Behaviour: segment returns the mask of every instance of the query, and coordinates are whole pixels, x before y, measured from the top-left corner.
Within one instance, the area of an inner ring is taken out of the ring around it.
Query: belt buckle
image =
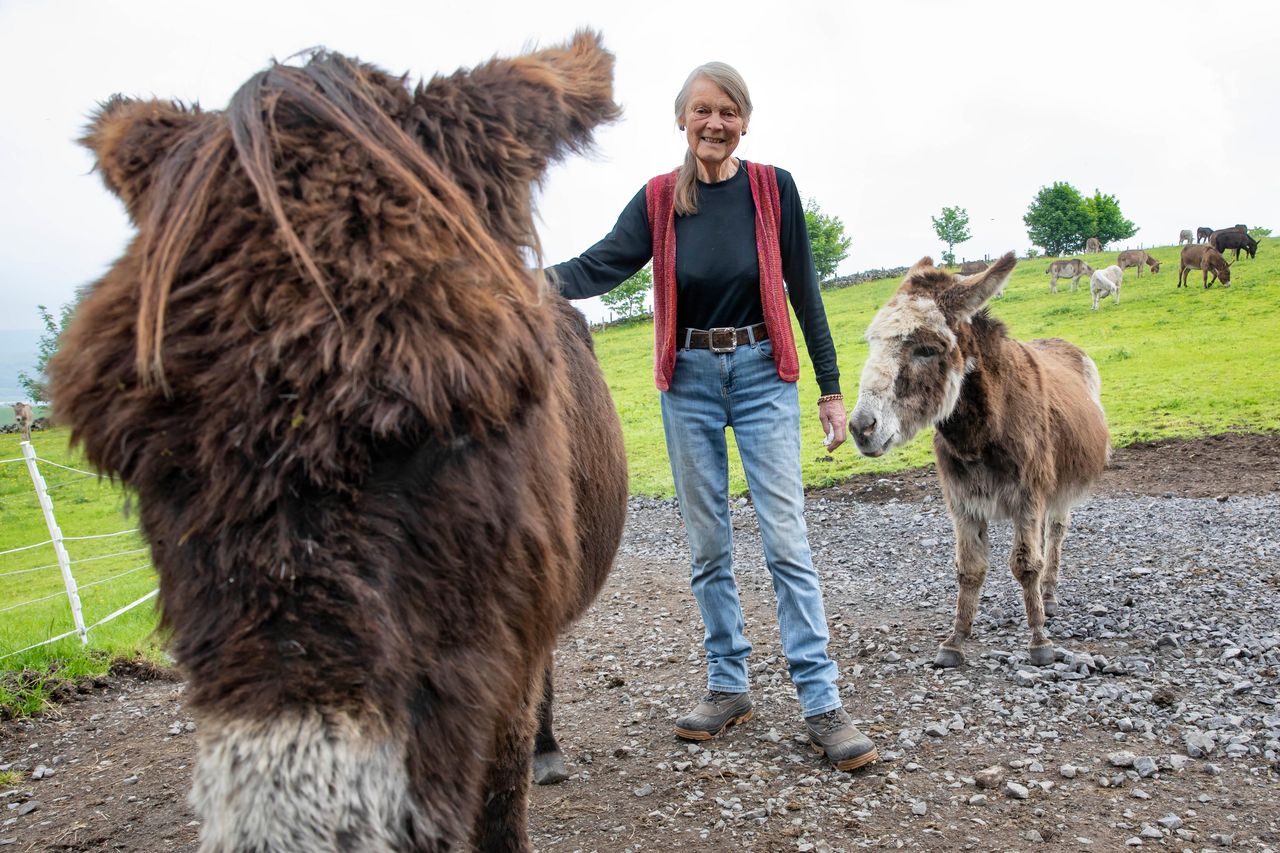
[[[733,327],[719,327],[710,329],[708,333],[709,348],[711,352],[721,354],[734,352],[737,346],[737,329]],[[727,344],[717,343],[718,339],[722,341],[727,340]]]

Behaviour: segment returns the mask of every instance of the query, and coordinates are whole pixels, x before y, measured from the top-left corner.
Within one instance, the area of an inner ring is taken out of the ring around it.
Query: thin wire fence
[[[155,598],[158,592],[152,564],[143,555],[149,552],[136,527],[101,533],[100,522],[81,522],[86,513],[64,512],[62,517],[77,525],[91,524],[99,529],[70,530],[74,535],[64,535],[51,493],[58,489],[64,504],[92,503],[94,488],[108,488],[97,474],[38,456],[31,442],[21,443],[22,458],[0,460],[0,515],[5,529],[19,531],[0,552],[0,638],[0,661],[76,636],[86,646],[91,632]],[[42,472],[52,469],[78,474],[48,485]],[[22,543],[21,536],[29,533],[33,542]],[[27,468],[24,479],[19,464]]]

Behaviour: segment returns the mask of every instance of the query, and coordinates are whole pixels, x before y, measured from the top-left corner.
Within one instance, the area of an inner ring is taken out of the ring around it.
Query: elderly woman
[[[841,705],[836,684],[838,672],[827,651],[829,637],[821,592],[807,540],[799,452],[798,356],[786,304],[795,311],[819,384],[818,417],[830,451],[845,441],[845,415],[837,365],[811,253],[800,196],[789,173],[732,156],[747,131],[753,107],[744,80],[732,67],[714,61],[693,70],[675,101],[676,124],[686,133],[688,151],[679,170],[653,178],[627,205],[610,234],[579,257],[548,269],[568,298],[588,298],[612,290],[653,258],[655,341],[655,373],[670,464],[692,555],[692,589],[704,621],[709,691],[675,726],[679,737],[702,741],[752,717],[747,661],[750,651],[732,565],[732,527],[729,514],[726,427],[732,427],[758,518],[766,557],[776,593],[781,640],[813,745],[843,771],[862,766],[878,758],[874,744],[855,727]]]

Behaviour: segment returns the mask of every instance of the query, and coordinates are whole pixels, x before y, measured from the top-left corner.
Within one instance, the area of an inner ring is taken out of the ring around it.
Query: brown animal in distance
[[[897,292],[874,317],[866,333],[869,349],[848,431],[861,453],[874,458],[909,440],[923,427],[933,423],[938,475],[956,536],[955,557],[959,590],[953,631],[940,646],[934,665],[951,668],[964,662],[963,644],[970,634],[989,561],[988,523],[1012,518],[1014,534],[1009,567],[1021,586],[1031,635],[1030,658],[1035,666],[1052,664],[1054,652],[1045,629],[1045,615],[1054,613],[1061,548],[1073,506],[1101,476],[1110,450],[1097,368],[1083,351],[1061,339],[1020,342],[1009,337],[1005,325],[987,314],[984,306],[1013,270],[1016,258],[1010,252],[977,277],[962,280],[934,267],[930,258],[921,259],[907,274]]]
[[[1081,259],[1074,258],[1052,261],[1045,271],[1050,275],[1049,292],[1057,293],[1057,283],[1058,279],[1071,278],[1070,290],[1074,292],[1077,288],[1080,277],[1089,277],[1094,271],[1089,264]]]
[[[1144,250],[1127,250],[1119,252],[1117,264],[1122,270],[1133,267],[1137,268],[1136,274],[1139,279],[1142,275],[1143,265],[1148,266],[1154,275],[1160,272],[1160,262]]]
[[[1085,247],[1085,253],[1100,253],[1102,250],[1101,244],[1097,238],[1092,237],[1087,239]]]
[[[525,267],[538,250],[529,192],[553,160],[589,145],[593,128],[619,115],[612,98],[612,56],[585,31],[569,43],[417,85],[337,54],[318,51],[303,67],[274,65],[245,82],[225,111],[201,111],[170,102],[112,98],[96,114],[85,139],[108,186],[123,199],[139,235],[82,303],[50,368],[55,409],[95,465],[134,487],[158,572],[164,629],[189,680],[188,701],[201,726],[192,794],[204,851],[527,851],[526,802],[535,722],[558,632],[585,609],[606,577],[625,519],[626,472],[619,424],[581,316]]]
[[[1211,245],[1207,243],[1183,247],[1180,254],[1180,263],[1178,287],[1189,286],[1189,275],[1192,270],[1201,270],[1203,285],[1206,290],[1216,281],[1221,281],[1223,287],[1230,287],[1230,263],[1226,262],[1220,252]]]
[[[18,426],[24,442],[29,442],[31,439],[31,433],[34,420],[33,410],[30,404],[25,402],[15,402],[13,407],[16,423]]]

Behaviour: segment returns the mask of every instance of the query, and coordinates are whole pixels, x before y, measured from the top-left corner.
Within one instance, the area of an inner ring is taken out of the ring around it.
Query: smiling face
[[[705,181],[714,182],[729,176],[724,172],[747,124],[741,109],[725,91],[709,78],[701,77],[694,80],[690,88],[688,101],[680,120],[685,129],[688,145],[699,165],[699,178]]]

